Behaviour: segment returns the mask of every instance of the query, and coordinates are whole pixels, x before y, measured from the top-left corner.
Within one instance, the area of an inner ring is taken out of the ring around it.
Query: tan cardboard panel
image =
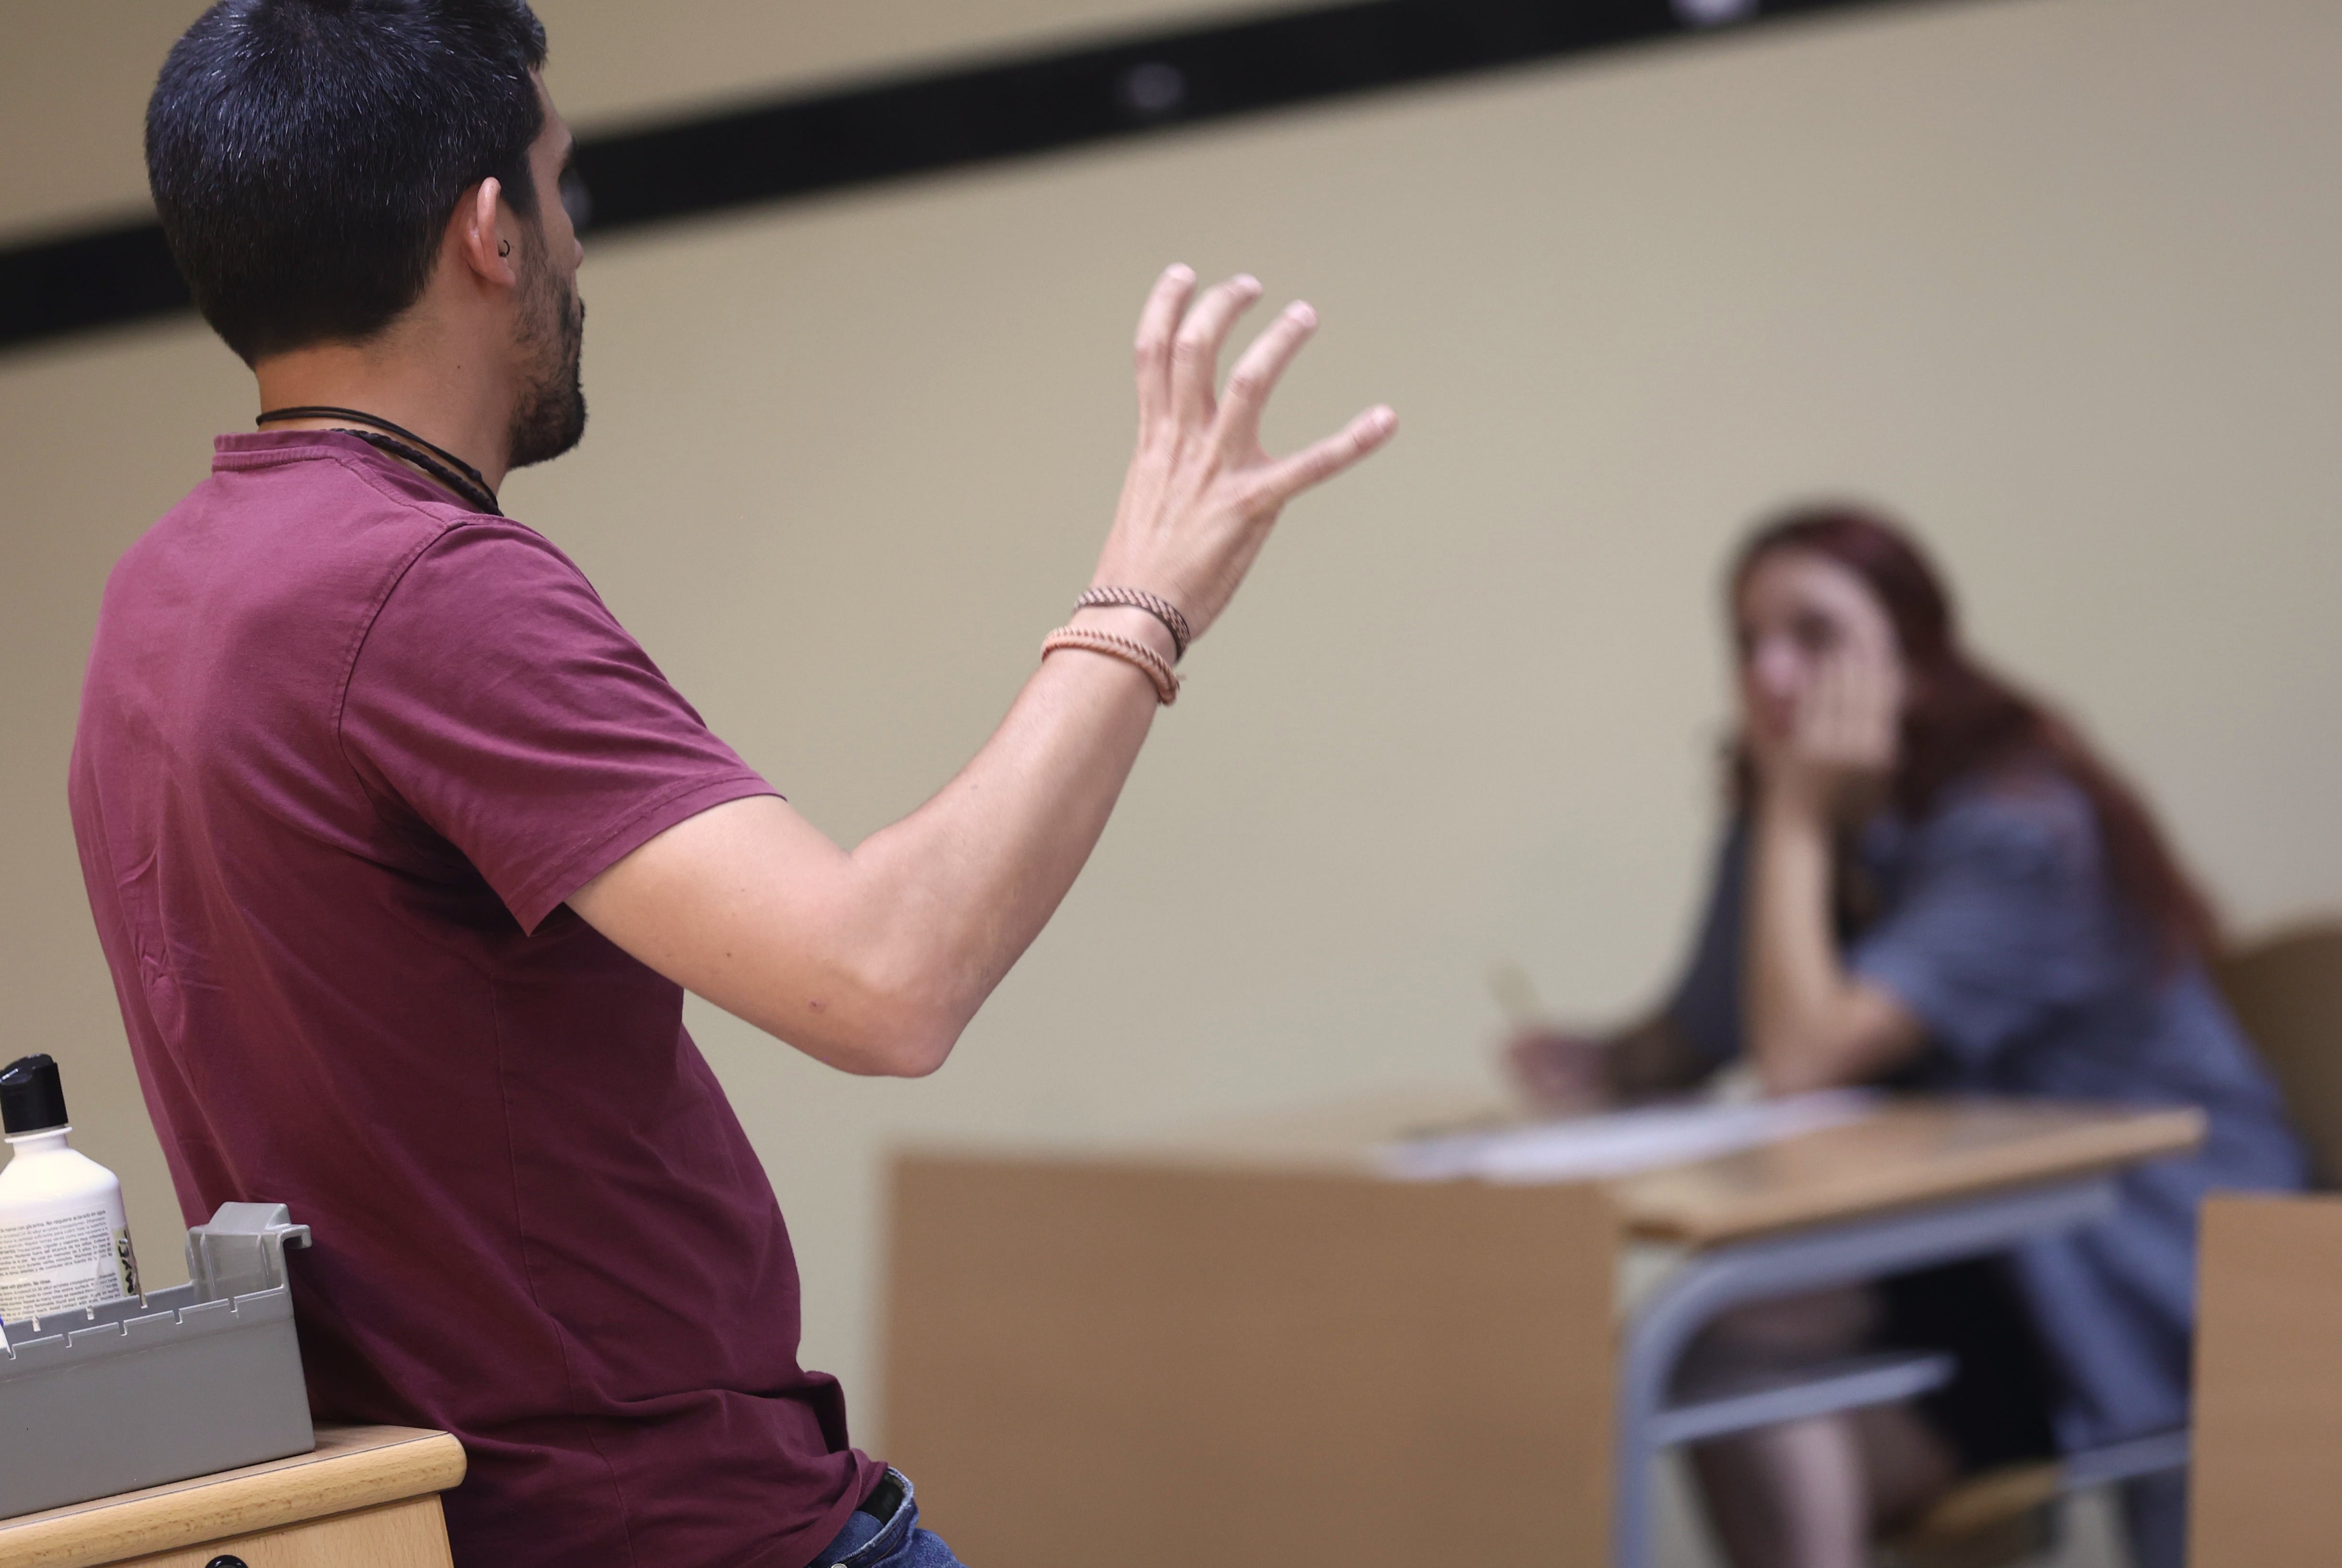
[[[2195,1568],[2328,1568],[2342,1558],[2342,1196],[2215,1197],[2203,1208],[2189,1560]]]
[[[1090,1568],[1104,1553],[1126,1568],[1329,1563],[1413,1568],[1427,1561],[1527,1562],[1592,1568],[1606,1557],[1615,1223],[1598,1188],[1401,1183],[1332,1173],[912,1156],[895,1168],[886,1383],[889,1457],[917,1479],[924,1515],[966,1559],[1037,1568]]]

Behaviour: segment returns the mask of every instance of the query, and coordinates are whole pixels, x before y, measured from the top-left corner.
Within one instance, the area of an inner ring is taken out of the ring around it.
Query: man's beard
[[[572,287],[560,285],[541,246],[534,249],[523,273],[523,345],[535,348],[535,362],[515,411],[509,436],[508,467],[516,469],[555,458],[574,448],[582,438],[587,417],[581,379],[582,340],[585,308]]]

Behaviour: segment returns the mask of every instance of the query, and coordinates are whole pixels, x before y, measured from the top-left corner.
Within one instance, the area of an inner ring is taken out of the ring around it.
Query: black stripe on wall
[[[580,140],[576,163],[588,196],[586,232],[596,235],[697,215],[1576,54],[1793,15],[1886,4],[1895,0],[1373,0],[802,96]],[[189,297],[156,225],[148,221],[0,251],[0,348],[186,310]]]

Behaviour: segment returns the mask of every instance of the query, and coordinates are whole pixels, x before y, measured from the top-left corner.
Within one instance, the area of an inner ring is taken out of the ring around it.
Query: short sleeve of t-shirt
[[[482,523],[451,527],[416,557],[388,594],[361,644],[350,674],[340,727],[344,751],[372,791],[402,804],[467,858],[526,931],[531,931],[583,884],[667,827],[727,800],[776,792],[715,735],[612,615],[577,568],[545,539],[513,523]]]
[[[2102,969],[2097,918],[2104,904],[2094,820],[2086,799],[2066,785],[2045,785],[2016,791],[1979,791],[1937,813],[1917,830],[1912,854],[1887,914],[1855,944],[1849,962],[1855,974],[1893,994],[1922,1021],[1937,1045],[1977,1068],[2090,993]]]

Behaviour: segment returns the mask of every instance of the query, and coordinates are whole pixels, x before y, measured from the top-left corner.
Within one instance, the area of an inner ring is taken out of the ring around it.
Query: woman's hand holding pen
[[[1526,1097],[1540,1110],[1561,1114],[1582,1114],[1607,1108],[1615,1099],[1606,1066],[1607,1042],[1587,1034],[1551,1028],[1517,1027],[1505,1048],[1504,1060],[1510,1077]]]
[[[1507,959],[1492,966],[1487,977],[1489,988],[1510,1026],[1502,1055],[1506,1075],[1536,1110],[1556,1115],[1585,1114],[1606,1108],[1614,1098],[1607,1064],[1608,1042],[1600,1036],[1559,1027],[1549,1021],[1528,975],[1519,964]]]

